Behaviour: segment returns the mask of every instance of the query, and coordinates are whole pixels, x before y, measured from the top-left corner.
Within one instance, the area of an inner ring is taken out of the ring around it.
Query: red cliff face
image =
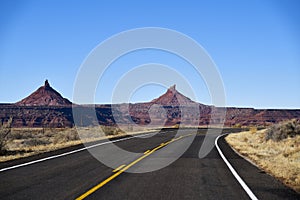
[[[207,111],[210,107],[193,101],[176,90],[176,85],[173,85],[162,95],[155,99],[150,102],[146,103],[132,104],[130,107],[130,115],[134,122],[138,124],[146,124],[150,123],[153,125],[159,124],[160,126],[164,120],[166,126],[170,126],[181,123],[182,115],[185,115],[185,119],[188,119],[191,124],[198,124],[197,117],[195,117],[195,108],[199,109],[198,113]],[[185,107],[185,111],[183,114],[181,108]],[[151,108],[151,119],[149,114]],[[163,113],[161,109],[165,109]],[[203,120],[207,122],[207,119]],[[159,107],[154,107],[157,105]]]
[[[46,80],[44,86],[42,86],[30,95],[22,100],[16,103],[15,105],[20,106],[68,106],[73,104],[68,100],[69,99],[64,98],[55,90],[51,87],[48,81],[49,80]]]
[[[182,115],[192,124],[196,122],[200,125],[206,125],[210,123],[211,119],[212,106],[201,104],[193,101],[176,90],[175,84],[167,90],[164,94],[150,102],[131,104],[121,104],[113,106],[118,107],[117,116],[113,116],[111,109],[111,105],[96,105],[96,109],[97,121],[90,122],[91,116],[87,116],[83,115],[82,118],[88,120],[81,125],[87,126],[92,124],[115,125],[115,117],[119,118],[122,124],[129,125],[132,121],[137,124],[142,125],[151,123],[153,125],[160,124],[165,121],[165,126],[169,126],[180,123]],[[13,117],[13,127],[70,127],[74,126],[74,122],[72,112],[72,102],[64,98],[55,90],[51,87],[46,79],[44,86],[42,86],[26,98],[14,104],[0,104],[0,125],[7,122],[9,118]],[[296,118],[300,119],[300,109],[289,110],[283,109],[267,109],[237,108],[232,107],[230,108],[215,108],[213,112],[217,115],[226,109],[225,126],[242,125],[260,125],[264,126],[290,119]],[[93,105],[89,107],[76,105],[77,108],[83,109],[94,109]],[[200,116],[195,116],[195,109],[199,108],[199,112]],[[185,113],[181,113],[181,108],[186,109]],[[129,113],[125,111],[129,108]]]

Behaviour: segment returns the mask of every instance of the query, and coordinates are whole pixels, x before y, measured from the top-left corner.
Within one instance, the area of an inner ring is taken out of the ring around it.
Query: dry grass
[[[0,156],[0,162],[11,160],[38,154],[76,145],[89,142],[98,141],[102,139],[118,137],[124,135],[129,134],[133,135],[153,131],[153,129],[146,129],[142,127],[133,128],[129,126],[130,130],[129,132],[128,127],[122,127],[122,130],[118,128],[114,127],[102,126],[94,126],[96,127],[74,128],[47,129],[41,128],[12,128],[10,134],[6,143],[6,154]],[[80,135],[77,135],[79,131]],[[105,133],[104,135],[103,130]]]
[[[272,140],[265,141],[266,130],[262,130],[254,132],[254,130],[250,130],[252,131],[243,132],[235,134],[231,134],[226,137],[226,141],[236,150],[244,156],[250,159],[266,172],[274,176],[285,184],[291,187],[298,192],[300,192],[300,134],[292,138],[290,137],[277,142]]]

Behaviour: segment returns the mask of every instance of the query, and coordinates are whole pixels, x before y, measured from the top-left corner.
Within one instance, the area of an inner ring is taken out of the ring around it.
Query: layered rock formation
[[[165,106],[172,106],[187,105],[191,104],[196,103],[189,98],[185,96],[176,90],[176,85],[173,85],[168,89],[166,93],[155,99],[150,102],[153,104],[159,104]]]
[[[67,99],[62,97],[60,93],[59,93],[51,87],[48,81],[49,80],[46,80],[44,86],[42,86],[39,88],[37,90],[27,97],[16,103],[15,105],[20,106],[69,106],[73,104]]]
[[[81,110],[83,115],[79,116],[79,126],[86,126],[99,124],[106,125],[115,125],[116,123],[126,125],[131,123],[135,123],[141,125],[145,125],[149,124],[170,126],[181,123],[183,118],[186,124],[205,126],[212,122],[212,125],[220,123],[219,120],[211,121],[211,114],[213,109],[216,115],[220,114],[226,110],[225,126],[244,125],[258,125],[265,126],[285,120],[296,118],[300,119],[300,109],[289,110],[285,109],[264,109],[242,108],[217,108],[195,102],[177,91],[175,85],[169,88],[166,93],[155,99],[150,102],[144,103],[108,105],[88,105],[82,106],[73,104],[68,100],[64,98],[55,90],[51,87],[46,79],[44,86],[42,86],[26,98],[14,104],[0,104],[0,125],[6,122],[9,118],[13,117],[13,127],[70,127],[74,126],[74,121],[72,112],[72,108]],[[89,112],[95,108],[97,119],[93,119]]]

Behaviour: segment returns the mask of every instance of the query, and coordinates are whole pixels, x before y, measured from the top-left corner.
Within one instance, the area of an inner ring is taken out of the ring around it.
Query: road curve
[[[157,164],[157,160],[173,156],[172,145],[178,147],[189,137],[187,136],[174,141],[176,130],[162,130],[160,133],[150,138],[132,138],[115,143],[120,147],[127,150],[149,154],[136,162],[127,158],[114,161],[120,165],[120,169],[114,171],[97,160],[86,150],[49,160],[5,171],[0,172],[0,199],[76,199],[89,192],[85,199],[249,199],[248,195],[232,174],[215,148],[203,159],[198,159],[198,153],[205,135],[198,133],[191,145],[180,158],[165,168],[156,171],[145,173],[126,173],[126,167],[130,166],[131,171],[137,170]],[[258,199],[300,199],[300,195],[288,188],[272,177],[266,174],[237,155],[225,142],[223,137],[219,139],[218,144],[224,155]],[[0,164],[0,168],[2,168],[50,155],[46,154],[25,159]],[[110,151],[106,145],[94,147],[100,151]],[[187,129],[186,134],[196,134],[198,130]],[[104,185],[92,191],[92,189],[104,182],[106,181]],[[115,174],[122,170],[123,167],[123,172],[110,179]],[[60,153],[66,149],[53,153]],[[82,148],[78,146],[72,148]]]

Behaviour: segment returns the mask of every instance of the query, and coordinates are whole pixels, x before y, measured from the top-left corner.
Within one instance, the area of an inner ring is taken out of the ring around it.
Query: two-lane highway
[[[141,154],[135,158],[125,157],[114,160],[115,164],[120,169],[113,169],[106,166],[93,157],[86,149],[82,151],[17,168],[0,172],[0,199],[80,199],[84,198],[89,199],[250,199],[247,194],[231,173],[215,148],[203,159],[198,159],[198,153],[204,138],[203,130],[198,131],[193,129],[186,129],[183,137],[175,137],[177,130],[164,130],[150,138],[128,138],[114,143],[123,149]],[[218,143],[225,155],[256,196],[260,199],[299,199],[299,195],[286,187],[270,176],[265,174],[234,153],[221,137]],[[167,162],[177,156],[175,150],[183,147],[195,135],[193,142],[178,160],[159,170],[151,171],[157,167],[163,162]],[[110,152],[110,145],[100,145],[93,148],[93,152]],[[11,163],[0,164],[0,168],[7,167]],[[135,172],[150,171],[146,173],[127,173],[127,171]]]

